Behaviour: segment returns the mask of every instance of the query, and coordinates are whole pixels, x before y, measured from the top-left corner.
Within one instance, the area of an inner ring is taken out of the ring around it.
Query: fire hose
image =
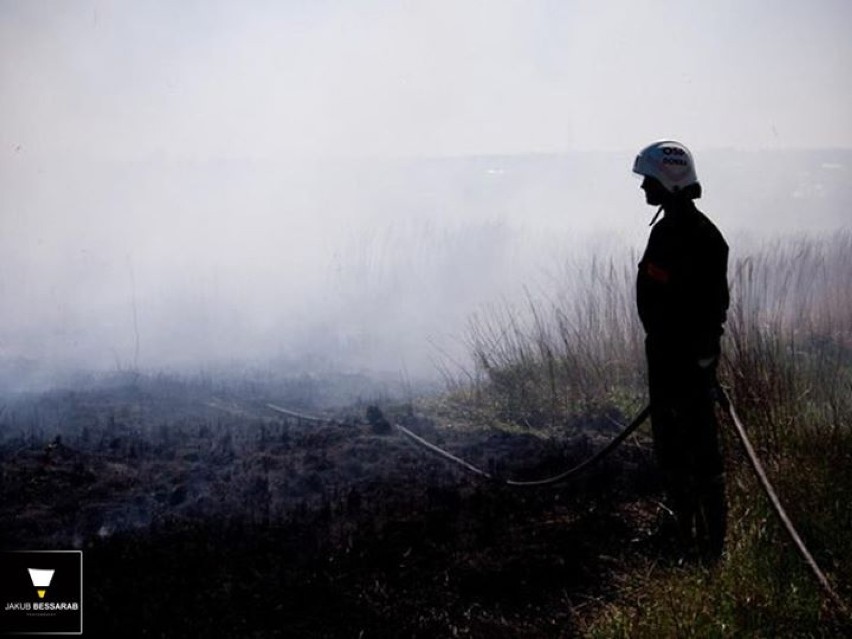
[[[832,586],[803,541],[782,504],[763,467],[727,393],[719,386],[719,403],[729,416],[760,484],[771,504],[774,511],[797,550],[832,603],[848,618],[852,616],[848,607]],[[431,443],[400,424],[394,424],[396,429],[414,443],[452,462],[485,479],[515,487],[538,487],[555,484],[567,480],[600,461],[614,450],[650,416],[650,405],[646,405],[626,427],[602,449],[581,463],[554,476],[541,479],[524,481],[500,478]],[[266,404],[269,408],[291,417],[312,422],[325,422],[329,420],[289,410],[273,404]]]
[[[496,477],[451,454],[419,437],[406,428],[397,424],[395,428],[417,443],[448,459],[461,465],[474,473],[491,480],[500,482],[510,486],[521,487],[538,487],[555,484],[566,480],[598,462],[608,455],[645,421],[650,414],[650,406],[646,406],[629,425],[622,430],[612,441],[599,451],[581,463],[554,476],[537,480],[521,481]]]
[[[802,540],[791,520],[786,512],[759,459],[727,393],[720,386],[720,403],[731,418],[738,436],[746,452],[753,470],[757,476],[763,489],[782,525],[798,551],[824,591],[841,612],[848,618],[852,616],[848,607],[834,589],[825,575]]]

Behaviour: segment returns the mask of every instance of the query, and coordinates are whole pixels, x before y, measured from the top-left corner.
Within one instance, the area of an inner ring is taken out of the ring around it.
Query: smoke
[[[0,134],[0,364],[10,382],[24,386],[40,372],[64,369],[195,370],[217,363],[275,360],[294,367],[332,367],[434,374],[434,358],[464,356],[458,340],[469,315],[485,304],[522,298],[524,288],[546,287],[562,261],[605,252],[626,255],[643,245],[649,217],[629,171],[634,151],[656,137],[680,137],[696,152],[707,211],[728,234],[830,230],[842,225],[851,200],[848,151],[793,152],[784,147],[850,147],[848,41],[841,28],[847,4],[778,8],[755,22],[756,9],[729,6],[700,20],[684,7],[528,2],[145,2],[6,2],[0,4]],[[797,49],[777,39],[785,24]],[[671,38],[648,38],[669,23]],[[724,40],[724,55],[709,54]]]
[[[534,238],[532,218],[551,226],[562,218],[562,201],[545,192],[559,185],[562,165],[512,158],[474,160],[339,162],[302,166],[238,161],[195,163],[132,162],[26,167],[5,174],[9,216],[0,281],[4,298],[16,301],[2,316],[3,356],[119,369],[201,365],[230,359],[317,358],[348,367],[426,370],[431,366],[430,346],[457,338],[466,318],[477,306],[520,289],[541,265],[542,238]],[[32,171],[39,174],[38,189],[25,180]],[[575,229],[590,218],[577,210]]]
[[[413,161],[339,161],[302,166],[253,161],[81,163],[15,167],[3,174],[6,216],[0,290],[8,302],[0,319],[2,356],[7,365],[25,358],[49,367],[142,370],[163,368],[194,369],[225,362],[282,360],[295,365],[435,374],[435,358],[464,358],[460,340],[469,316],[485,305],[522,299],[526,290],[547,290],[563,262],[613,255],[620,259],[643,246],[650,214],[621,154],[575,154],[552,156],[506,156]],[[700,203],[730,237],[840,228],[852,199],[849,152],[775,154],[708,153],[699,167],[707,195]]]

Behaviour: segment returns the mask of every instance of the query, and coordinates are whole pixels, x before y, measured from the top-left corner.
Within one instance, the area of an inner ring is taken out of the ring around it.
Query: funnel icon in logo
[[[37,569],[29,568],[28,570],[34,587],[37,589],[37,593],[40,599],[44,598],[46,593],[46,589],[50,584],[55,571],[51,570]]]

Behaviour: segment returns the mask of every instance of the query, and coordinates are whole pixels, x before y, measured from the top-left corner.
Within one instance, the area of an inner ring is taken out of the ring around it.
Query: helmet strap
[[[656,213],[652,219],[649,225],[649,226],[653,226],[662,212],[664,207],[660,205]]]

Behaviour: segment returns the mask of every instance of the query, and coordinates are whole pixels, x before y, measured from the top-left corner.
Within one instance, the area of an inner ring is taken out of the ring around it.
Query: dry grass
[[[806,543],[847,600],[852,598],[852,516],[848,495],[852,482],[852,283],[852,234],[845,232],[826,238],[789,239],[768,244],[752,254],[731,260],[731,301],[720,378],[729,389],[753,441]],[[526,308],[503,307],[472,319],[468,341],[476,368],[468,377],[476,381],[455,395],[481,412],[528,428],[548,430],[590,410],[635,411],[645,398],[642,334],[633,305],[634,266],[607,259],[576,272],[572,290],[542,301],[529,294]],[[824,602],[817,587],[777,525],[731,434],[725,440],[731,514],[727,560],[714,570],[664,568],[651,563],[627,575],[618,597],[585,617],[586,635],[597,637],[718,636],[834,636],[845,623]]]
[[[508,305],[488,309],[471,320],[467,337],[476,370],[470,377],[478,383],[467,389],[480,404],[492,408],[495,419],[521,424],[531,428],[558,427],[577,414],[615,403],[628,411],[636,408],[644,381],[642,333],[634,311],[631,290],[633,270],[609,259],[592,262],[588,269],[575,268],[564,276],[574,284],[570,291],[562,291],[542,302],[527,292],[527,307],[519,308]]]

